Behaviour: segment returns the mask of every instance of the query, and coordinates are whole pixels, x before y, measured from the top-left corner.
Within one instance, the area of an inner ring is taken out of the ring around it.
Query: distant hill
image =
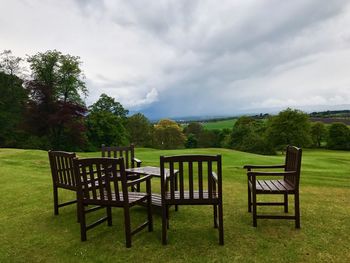
[[[184,126],[191,122],[198,122],[202,123],[205,128],[210,130],[215,129],[222,129],[227,128],[231,129],[239,117],[240,116],[222,117],[206,117],[196,117],[180,119],[175,120],[179,123]],[[350,125],[350,110],[337,110],[331,111],[327,110],[329,111],[313,112],[309,113],[310,121],[314,122],[318,121],[326,124],[330,124],[336,122],[341,122],[347,124],[345,125]],[[265,114],[261,113],[256,115],[247,115],[257,119],[266,119],[272,115],[265,113]]]

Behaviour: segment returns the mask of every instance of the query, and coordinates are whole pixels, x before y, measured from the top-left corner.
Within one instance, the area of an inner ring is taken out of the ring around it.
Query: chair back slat
[[[66,183],[70,185],[73,185],[72,179],[74,178],[74,175],[72,174],[73,170],[71,169],[65,169],[64,172],[66,179]],[[62,158],[62,162],[64,167],[72,167],[69,163],[70,160],[66,158]]]
[[[130,168],[134,168],[134,161],[133,163],[134,155],[134,148],[135,148],[133,144],[129,145],[131,146],[108,146],[102,145],[101,149],[101,153],[102,157],[119,158],[123,157],[125,162],[124,164],[126,169]]]
[[[181,161],[179,164],[179,173],[178,171],[179,175],[180,193],[180,199],[184,199],[184,171],[183,164]]]
[[[174,164],[172,163],[170,163],[170,175],[169,173],[170,179],[170,186],[171,198],[174,199],[175,197],[175,183],[174,168]]]
[[[124,162],[124,158],[113,158],[104,157],[100,158],[74,159],[75,179],[76,177],[77,183],[78,193],[82,193],[83,198],[87,201],[92,201],[95,203],[107,204],[111,202],[128,202],[127,186]],[[123,190],[123,199],[120,198],[119,190]],[[117,176],[119,172],[121,176]]]
[[[217,201],[219,196],[218,192],[222,190],[221,167],[221,155],[214,156],[210,155],[181,155],[177,156],[160,156],[161,177],[162,195],[162,201],[166,197],[168,203],[174,202],[191,204],[192,200],[199,200],[204,203],[207,199],[209,203]],[[179,185],[177,194],[174,193],[176,192],[175,179],[177,176]],[[214,169],[217,176],[217,182],[213,180],[212,173]],[[165,169],[169,169],[170,178],[167,179]]]
[[[48,153],[51,170],[52,177],[54,184],[58,184],[62,187],[66,187],[70,189],[75,189],[76,185],[74,174],[73,164],[72,160],[76,157],[75,153],[60,151],[49,151]]]
[[[209,162],[208,160],[208,167],[207,171],[208,175],[208,199],[212,199],[213,189],[213,182],[211,177],[212,171],[212,162]]]
[[[189,161],[191,162],[188,162],[188,172],[189,188],[189,195],[192,200],[193,198],[193,162]]]
[[[297,173],[296,176],[285,176],[284,179],[294,186],[298,188],[300,177],[301,161],[302,153],[302,149],[298,148],[294,146],[288,146],[286,152],[285,167],[285,171],[294,171]]]
[[[199,199],[203,199],[203,165],[201,161],[199,161],[198,164],[198,185]]]

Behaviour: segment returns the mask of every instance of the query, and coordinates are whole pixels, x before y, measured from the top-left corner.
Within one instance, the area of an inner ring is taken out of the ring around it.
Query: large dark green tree
[[[270,141],[266,139],[266,127],[265,123],[261,120],[257,120],[251,117],[241,116],[234,125],[231,135],[231,147],[238,150],[262,154],[274,154],[275,150],[273,146]]]
[[[321,147],[321,142],[326,138],[327,132],[326,128],[324,123],[320,122],[316,122],[312,124],[311,129],[311,135],[313,143],[313,145],[317,147]]]
[[[87,133],[89,140],[91,150],[95,150],[99,148],[102,144],[109,145],[114,145],[118,146],[125,145],[129,143],[127,131],[125,127],[126,121],[126,115],[128,112],[122,105],[113,98],[106,95],[107,94],[102,94],[98,100],[94,104],[89,107],[90,112],[86,119],[87,129]]]
[[[332,123],[329,128],[329,132],[327,140],[327,147],[331,149],[340,150],[349,150],[350,148],[350,129],[343,123]]]
[[[22,74],[20,62],[21,58],[12,55],[11,51],[6,50],[0,54],[0,121],[1,125],[0,132],[0,146],[5,147],[20,147],[20,144],[24,136],[21,125],[23,121],[23,114],[25,105],[28,98],[27,91],[22,87],[23,81],[17,76]]]
[[[130,141],[136,145],[142,147],[146,146],[151,146],[152,142],[152,125],[146,116],[145,116],[141,113],[137,113],[127,118],[127,122],[126,127],[130,137]]]
[[[293,145],[301,147],[309,146],[311,143],[311,139],[310,134],[311,128],[309,118],[307,114],[299,110],[287,108],[286,110],[282,111],[276,116],[272,117],[268,120],[268,127],[267,132],[268,140],[276,147],[280,149],[284,149],[286,145]]]
[[[198,122],[191,122],[186,126],[185,126],[183,131],[186,137],[185,147],[188,148],[197,148],[201,137],[204,139],[205,135],[203,133],[204,133],[204,129],[202,124]]]
[[[86,111],[82,96],[87,95],[87,89],[84,82],[84,76],[80,68],[81,62],[79,57],[63,54],[57,50],[53,50],[42,53],[38,53],[28,58],[31,71],[31,79],[25,83],[30,96],[27,113],[27,125],[31,133],[38,137],[40,142],[46,142],[46,145],[39,145],[38,147],[46,148],[75,150],[85,146],[86,140],[84,123],[83,119]]]

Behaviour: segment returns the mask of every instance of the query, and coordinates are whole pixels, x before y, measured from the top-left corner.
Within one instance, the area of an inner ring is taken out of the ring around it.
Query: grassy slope
[[[53,216],[52,186],[49,170],[47,153],[43,151],[4,149],[0,149],[0,203],[2,208],[0,214],[0,262],[119,262],[124,261],[137,262],[182,262],[186,260],[196,262],[350,262],[350,201],[350,152],[318,150],[308,150],[304,152],[301,185],[301,194],[302,230],[295,230],[293,221],[277,220],[258,220],[258,228],[251,227],[251,216],[246,210],[246,180],[242,165],[248,163],[281,163],[283,156],[262,156],[223,149],[208,149],[163,151],[148,149],[137,149],[137,157],[143,160],[143,165],[158,165],[160,154],[198,153],[223,154],[224,212],[225,246],[218,246],[218,232],[212,228],[212,209],[208,207],[181,207],[179,212],[171,212],[171,216],[168,246],[162,246],[160,241],[161,231],[160,211],[154,210],[155,228],[153,233],[142,232],[134,236],[132,249],[125,249],[121,209],[114,209],[113,214],[114,225],[110,228],[102,225],[88,232],[88,242],[80,243],[80,231],[76,219],[74,205],[62,208],[59,216]],[[142,222],[145,217],[144,208],[134,208],[132,214],[133,225]],[[66,200],[75,196],[62,190],[61,196]],[[82,157],[100,155],[97,153],[80,153]],[[159,181],[154,179],[153,184],[155,192],[159,186]],[[283,208],[271,208],[281,212]]]
[[[223,129],[225,128],[232,129],[233,126],[237,120],[238,119],[228,119],[230,120],[216,121],[216,122],[214,121],[203,123],[203,125],[206,129],[210,130],[217,129]]]

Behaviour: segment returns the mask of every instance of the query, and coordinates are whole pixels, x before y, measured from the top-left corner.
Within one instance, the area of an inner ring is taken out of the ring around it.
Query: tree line
[[[161,120],[156,124],[152,124],[141,112],[129,116],[129,111],[113,98],[103,93],[96,102],[89,106],[85,106],[84,99],[88,94],[84,75],[81,69],[81,61],[79,57],[63,54],[56,50],[41,52],[23,59],[12,55],[11,51],[6,50],[0,54],[0,147],[8,147],[64,150],[79,151],[94,151],[100,148],[101,144],[112,145],[127,145],[132,143],[140,147],[152,147],[162,149],[209,147],[220,147],[229,148],[256,153],[272,154],[290,144],[305,147],[327,147],[331,149],[350,150],[350,129],[342,123],[334,123],[327,127],[322,123],[311,123],[307,114],[297,110],[287,109],[274,116],[266,118],[260,118],[244,116],[239,118],[231,129],[213,130],[207,130],[198,122],[192,122],[184,127],[172,120],[166,119]],[[22,67],[22,62],[27,62],[29,73]]]

